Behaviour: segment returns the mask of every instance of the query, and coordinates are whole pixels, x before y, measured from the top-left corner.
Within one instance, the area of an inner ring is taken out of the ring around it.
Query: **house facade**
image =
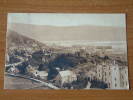
[[[115,89],[127,89],[129,87],[128,80],[128,67],[126,66],[122,67],[124,66],[117,66],[119,65],[115,63],[115,60],[113,64],[105,63],[100,64],[102,65],[97,65],[96,76],[97,79],[105,82],[106,84],[107,82],[108,88]]]
[[[67,70],[65,71],[60,71],[58,75],[57,75],[55,79],[56,81],[56,83],[60,84],[62,87],[64,83],[72,83],[72,82],[77,80],[77,76],[76,75],[73,71]]]

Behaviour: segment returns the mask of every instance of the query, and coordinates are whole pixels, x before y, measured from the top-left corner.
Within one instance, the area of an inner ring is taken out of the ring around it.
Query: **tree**
[[[61,69],[67,69],[75,66],[79,64],[80,63],[84,63],[88,61],[86,59],[82,57],[78,57],[72,54],[62,54],[60,55],[59,55],[53,60],[49,62],[48,66],[51,67],[59,67]]]
[[[19,68],[18,69],[20,74],[26,74],[27,71],[26,68],[28,66],[28,62],[23,62],[23,63],[15,67]]]
[[[54,78],[58,75],[59,72],[54,68],[50,67],[49,69],[48,76],[48,80],[50,80]]]
[[[91,87],[89,88],[99,88],[104,89],[108,88],[108,86],[105,82],[97,80],[92,80],[91,83]]]

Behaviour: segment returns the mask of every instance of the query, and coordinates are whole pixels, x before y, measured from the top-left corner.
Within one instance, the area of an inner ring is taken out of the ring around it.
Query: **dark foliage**
[[[28,66],[28,62],[23,62],[22,64],[17,66],[18,69],[20,74],[26,74],[26,67]]]
[[[32,58],[39,61],[42,61],[43,54],[44,55],[42,51],[40,50],[41,51],[37,51],[32,54]]]
[[[86,88],[86,87],[88,83],[88,78],[84,77],[77,77],[77,81],[73,81],[72,84],[73,88],[76,89],[81,89]]]
[[[43,52],[41,51],[37,51],[32,54],[32,58],[29,59],[29,64],[33,66],[38,66],[44,63],[42,62]]]
[[[5,68],[5,71],[7,71],[12,67],[10,66],[9,66]]]
[[[105,82],[97,80],[92,80],[91,83],[91,87],[89,88],[99,88],[104,89],[108,88],[108,86]]]
[[[48,69],[48,65],[46,64],[40,64],[38,69],[39,71],[43,71]]]
[[[20,51],[16,50],[15,49],[14,54],[17,56],[25,57],[25,53],[27,53],[23,50]]]
[[[51,67],[59,67],[61,69],[67,69],[75,66],[79,64],[80,63],[84,63],[88,61],[86,59],[82,57],[78,57],[72,54],[62,54],[60,55],[52,61],[50,62],[49,62],[48,66]]]
[[[72,85],[73,84],[68,83],[64,83],[63,86],[63,88],[66,88],[71,89]]]
[[[54,68],[52,68],[50,67],[48,74],[48,80],[50,80],[54,78],[58,75],[59,72]]]
[[[12,64],[15,63],[20,62],[20,59],[19,59],[14,56],[10,56],[9,60],[10,62],[8,63]]]

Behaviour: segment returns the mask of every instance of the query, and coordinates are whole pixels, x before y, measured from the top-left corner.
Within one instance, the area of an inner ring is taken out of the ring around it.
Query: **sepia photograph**
[[[53,89],[57,90],[62,89],[70,90],[79,89],[102,90],[100,89],[111,90],[109,89],[118,90],[129,90],[128,69],[127,49],[126,22],[126,15],[123,13],[108,14],[96,13],[33,13],[8,13],[7,21],[6,44],[5,64],[4,75],[4,89]]]

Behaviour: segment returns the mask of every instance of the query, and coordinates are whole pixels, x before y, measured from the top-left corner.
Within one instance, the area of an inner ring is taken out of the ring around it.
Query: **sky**
[[[74,26],[87,25],[100,26],[104,26],[121,27],[125,27],[126,24],[125,19],[125,15],[124,13],[114,14],[104,14],[98,13],[100,14],[82,13],[83,14],[79,13],[74,13],[76,14],[68,13],[8,13],[8,23],[17,23],[28,24],[43,25],[60,26]]]

